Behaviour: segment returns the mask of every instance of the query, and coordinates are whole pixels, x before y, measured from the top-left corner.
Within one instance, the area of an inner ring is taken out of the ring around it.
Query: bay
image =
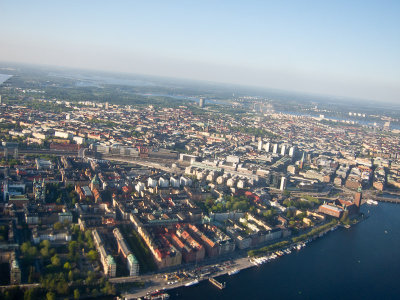
[[[195,286],[178,288],[170,291],[171,299],[306,299],[400,299],[400,286],[398,282],[400,275],[400,205],[380,202],[378,206],[363,206],[362,210],[368,218],[362,222],[348,229],[341,228],[309,244],[302,250],[285,256],[267,264],[242,271],[235,276],[224,276],[217,278],[221,281],[227,281],[225,290],[219,290],[206,281],[202,282]]]

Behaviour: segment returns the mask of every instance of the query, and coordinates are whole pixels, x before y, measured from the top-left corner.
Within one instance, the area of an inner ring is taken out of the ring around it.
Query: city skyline
[[[10,1],[5,1],[0,6],[5,13],[0,22],[3,30],[0,54],[2,61],[63,66],[79,68],[162,76],[210,81],[310,93],[369,99],[379,102],[398,102],[400,93],[399,25],[398,14],[400,6],[395,1],[375,2],[343,2],[327,3],[307,2],[298,3],[289,1],[282,4],[253,2],[244,4],[233,2],[183,4],[179,2],[128,3],[122,2],[117,6],[102,2],[81,2],[56,3],[41,1],[33,3],[22,1],[18,6]]]

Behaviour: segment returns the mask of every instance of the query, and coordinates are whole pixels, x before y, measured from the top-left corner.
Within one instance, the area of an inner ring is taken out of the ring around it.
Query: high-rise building
[[[283,157],[286,153],[286,145],[282,145],[281,148],[281,154]]]
[[[270,142],[267,142],[264,146],[265,151],[267,152],[271,151],[270,150],[271,145]]]
[[[258,143],[258,151],[262,151],[262,149],[263,143],[261,139]]]
[[[287,182],[287,178],[284,176],[281,177],[280,190],[283,191],[286,189]]]
[[[294,157],[295,153],[295,146],[292,146],[289,151],[289,155],[290,157]]]
[[[303,152],[301,161],[300,162],[299,168],[302,169],[303,169],[305,161],[305,153]]]
[[[360,187],[356,193],[355,192],[354,199],[354,203],[358,209],[359,208],[360,208],[362,200],[362,191]]]
[[[276,154],[277,154],[278,150],[278,144],[274,144],[273,147],[273,153]]]
[[[199,101],[199,107],[202,108],[205,106],[205,99],[204,98],[200,98]]]
[[[109,108],[109,103],[107,101],[105,104],[105,109],[108,110]]]

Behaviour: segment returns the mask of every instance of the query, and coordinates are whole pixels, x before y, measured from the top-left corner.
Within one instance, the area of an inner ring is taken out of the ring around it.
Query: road
[[[159,274],[155,275],[150,275],[134,277],[131,282],[139,280],[146,282],[146,287],[141,289],[133,290],[133,292],[130,292],[123,295],[124,299],[134,299],[145,296],[148,293],[152,292],[156,290],[165,289],[172,289],[184,286],[186,284],[194,280],[193,278],[178,281],[172,284],[168,285],[166,280],[163,278],[164,274]],[[225,269],[216,273],[212,274],[212,277],[217,277],[226,274],[233,269],[243,270],[254,266],[247,257],[242,257],[233,260],[233,263],[230,268]],[[128,278],[115,278],[110,280],[110,282],[117,283],[122,283],[127,282]],[[197,267],[193,267],[185,271],[192,271]],[[198,279],[199,281],[208,279],[208,277],[201,278],[203,279]]]

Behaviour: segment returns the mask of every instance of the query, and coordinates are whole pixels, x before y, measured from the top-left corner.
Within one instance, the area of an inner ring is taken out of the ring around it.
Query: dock
[[[215,286],[220,289],[224,289],[226,287],[226,283],[224,283],[226,282],[222,283],[218,281],[214,278],[213,277],[209,277],[209,282],[210,282]]]

